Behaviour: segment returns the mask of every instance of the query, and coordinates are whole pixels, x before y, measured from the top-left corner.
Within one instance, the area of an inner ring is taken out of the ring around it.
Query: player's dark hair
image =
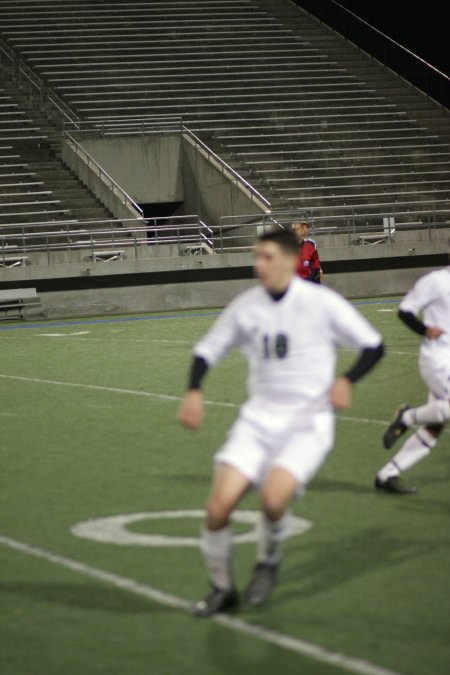
[[[257,241],[262,242],[271,241],[279,245],[283,252],[290,254],[297,255],[299,250],[299,243],[296,236],[291,230],[281,229],[277,229],[266,232],[258,237]]]

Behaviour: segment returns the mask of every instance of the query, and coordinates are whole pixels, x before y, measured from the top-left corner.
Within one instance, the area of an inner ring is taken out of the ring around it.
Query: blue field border
[[[198,313],[183,313],[182,309],[179,314],[137,316],[121,317],[112,317],[100,319],[85,319],[57,321],[56,322],[48,321],[37,323],[24,323],[0,326],[0,331],[23,330],[41,328],[52,328],[63,327],[121,323],[147,321],[187,319],[218,316],[221,311],[217,311]],[[362,306],[367,305],[398,304],[399,299],[387,299],[383,300],[367,300],[355,301],[351,304]]]
[[[215,312],[180,315],[141,316],[125,317],[113,317],[101,319],[91,319],[67,320],[54,322],[48,321],[43,323],[17,324],[6,326],[0,326],[0,331],[21,329],[44,328],[48,328],[72,326],[121,323],[162,320],[176,320],[184,318],[194,318],[216,316],[221,312]]]

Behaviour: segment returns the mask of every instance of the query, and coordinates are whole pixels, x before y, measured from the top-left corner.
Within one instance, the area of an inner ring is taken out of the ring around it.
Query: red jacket
[[[304,279],[320,283],[320,275],[321,267],[319,257],[318,255],[316,242],[312,239],[306,238],[300,246],[297,266],[296,271],[299,276]]]

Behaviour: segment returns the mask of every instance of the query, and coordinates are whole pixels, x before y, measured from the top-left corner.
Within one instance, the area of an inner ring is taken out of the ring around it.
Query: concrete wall
[[[107,288],[50,292],[40,294],[42,306],[38,313],[48,318],[135,313],[178,310],[182,309],[223,307],[238,293],[256,283],[250,279],[198,282],[182,284],[141,285],[118,288]],[[350,298],[390,295],[403,295],[420,276],[430,271],[430,268],[418,268],[411,270],[394,270],[387,275],[383,272],[362,272],[343,274],[328,275],[325,284]]]
[[[382,259],[405,257],[412,258],[422,255],[433,255],[447,252],[450,233],[450,228],[444,228],[434,231],[431,241],[427,231],[413,231],[396,234],[395,242],[372,245],[349,245],[348,235],[327,235],[316,237],[320,257],[323,263],[342,261]],[[32,252],[27,254],[31,265],[24,268],[0,268],[0,283],[7,280],[15,273],[31,278],[37,275],[43,278],[52,275],[62,268],[70,274],[71,266],[81,264],[82,269],[90,253],[90,248],[66,250],[52,250],[48,253],[44,252]],[[156,245],[147,243],[134,246],[132,242],[128,246],[120,246],[124,251],[126,261],[140,260],[149,262],[149,271],[154,270],[154,258],[161,259],[166,270],[177,268],[187,263],[178,258],[186,256],[186,246],[177,243]],[[202,264],[228,267],[230,260],[240,261],[235,264],[252,265],[252,253],[235,252],[221,255],[211,261],[208,256],[201,256]],[[125,272],[136,270],[125,269],[125,261],[120,263]],[[190,260],[200,260],[196,256]]]
[[[42,303],[41,313],[48,317],[67,317],[79,315],[114,314],[223,306],[238,292],[254,283],[251,274],[253,259],[252,253],[232,253],[217,255],[181,255],[170,246],[137,248],[138,252],[152,252],[154,257],[134,257],[134,248],[127,249],[127,258],[121,261],[95,262],[81,259],[81,251],[61,251],[52,253],[55,257],[52,265],[45,264],[45,253],[31,254],[32,264],[25,267],[0,268],[0,287],[8,288],[32,285],[38,287]],[[340,246],[320,249],[326,272],[326,262],[333,263],[333,271],[325,274],[325,284],[350,298],[404,294],[420,276],[433,268],[421,266],[419,255],[440,255],[440,264],[445,264],[448,247],[448,229],[433,241],[419,239],[412,247],[408,241],[374,246]],[[369,261],[370,271],[339,271],[359,268],[353,263]],[[77,290],[58,290],[64,288],[77,288]],[[405,265],[401,264],[404,258],[409,258]]]
[[[424,233],[418,233],[420,238],[415,238],[412,231],[403,241],[400,237],[391,243],[387,242],[379,244],[357,245],[350,246],[341,244],[334,246],[326,246],[321,238],[316,238],[319,254],[322,262],[343,260],[347,261],[354,260],[387,259],[391,257],[408,257],[412,258],[421,255],[432,255],[441,253],[445,253],[448,249],[448,235],[450,230],[442,230],[443,237],[430,240],[420,236]],[[340,235],[344,237],[347,235]]]
[[[260,214],[266,210],[263,204],[253,197],[248,189],[238,184],[232,174],[228,172],[206,150],[196,147],[179,133],[160,134],[136,136],[81,137],[79,141],[84,150],[139,204],[183,202],[183,214],[197,214],[209,224],[217,224],[222,216],[244,214]],[[108,194],[106,186],[74,151],[69,140],[63,146],[63,160],[113,213],[119,218],[132,217],[112,193]],[[254,229],[250,234],[254,237]]]
[[[38,313],[45,318],[133,313],[183,309],[220,307],[225,305],[239,292],[255,283],[249,276],[253,257],[247,254],[230,254],[222,256],[192,256],[172,259],[170,271],[167,259],[128,260],[106,263],[76,263],[55,265],[50,268],[40,267],[14,268],[1,273],[1,281],[8,280],[8,287],[35,286],[49,289],[70,286],[70,279],[75,280],[77,288],[81,277],[82,288],[78,290],[50,290],[38,292],[43,305]],[[325,275],[325,285],[336,290],[349,298],[403,295],[419,277],[433,268],[415,267],[410,269],[396,269],[329,274]],[[160,275],[171,271],[173,281],[159,283]],[[215,268],[214,279],[203,280],[202,270],[210,274]],[[126,282],[117,281],[117,275],[123,275]],[[192,270],[197,280],[192,280]],[[109,282],[105,277],[115,277]],[[103,278],[99,284],[98,276]]]
[[[254,283],[248,280],[233,280],[225,282],[199,282],[191,284],[173,284],[142,286],[131,286],[126,288],[106,289],[93,289],[82,291],[50,292],[41,295],[42,307],[41,311],[48,317],[87,316],[151,312],[156,311],[171,311],[183,309],[223,307],[239,292]]]
[[[324,259],[334,259],[340,250],[345,252],[345,257],[355,257],[359,258],[370,257],[380,257],[403,254],[414,252],[421,253],[447,250],[450,236],[450,223],[441,223],[439,227],[435,227],[431,224],[420,229],[414,229],[396,230],[391,239],[379,244],[364,244],[358,234],[334,234],[330,232],[322,234],[311,229],[311,237],[315,239]]]
[[[223,169],[203,152],[194,147],[188,140],[184,139],[183,144],[183,175],[185,202],[185,212],[199,214],[201,218],[209,224],[217,225],[221,217],[226,216],[244,214],[260,214],[264,212],[261,204],[253,200],[247,191],[241,189]]]
[[[137,203],[151,203],[178,202],[183,201],[184,197],[182,174],[181,136],[178,132],[162,134],[135,136],[115,136],[104,138],[95,138],[83,137],[80,143],[86,150]]]

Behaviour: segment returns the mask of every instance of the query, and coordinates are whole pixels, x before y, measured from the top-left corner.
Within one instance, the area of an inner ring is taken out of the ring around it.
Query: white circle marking
[[[204,510],[198,509],[191,510],[181,510],[146,512],[128,514],[92,519],[79,523],[71,528],[71,533],[78,537],[98,542],[119,545],[128,545],[154,547],[198,547],[200,542],[199,537],[187,537],[164,535],[156,535],[133,532],[127,529],[127,525],[145,520],[180,519],[184,518],[203,519],[205,514]],[[239,523],[249,524],[254,526],[251,531],[240,534],[234,535],[233,540],[236,544],[256,542],[258,538],[258,526],[260,515],[258,511],[238,510],[232,516],[232,521]],[[302,534],[311,528],[312,523],[304,519],[291,515],[289,521],[290,537]]]

